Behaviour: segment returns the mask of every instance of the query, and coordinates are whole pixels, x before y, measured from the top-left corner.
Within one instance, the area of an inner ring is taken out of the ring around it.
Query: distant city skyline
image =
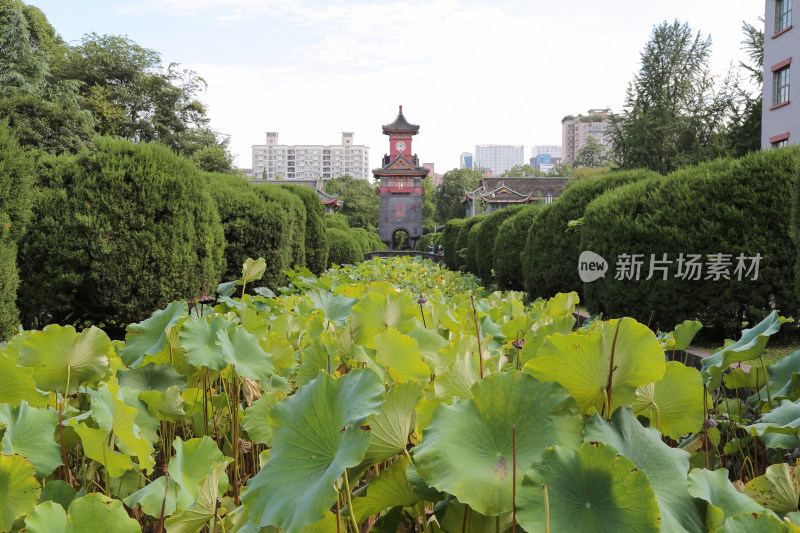
[[[655,24],[676,19],[713,38],[711,71],[718,75],[747,58],[741,48],[743,20],[759,26],[765,3],[751,0],[679,0],[651,3],[617,0],[550,3],[510,0],[499,4],[470,0],[407,0],[402,2],[378,0],[142,0],[134,3],[117,0],[32,0],[66,41],[77,41],[86,33],[126,35],[140,45],[160,53],[165,66],[173,62],[196,71],[209,85],[199,97],[207,106],[212,128],[231,136],[230,146],[239,167],[251,167],[252,145],[263,144],[267,131],[278,131],[286,144],[334,144],[346,130],[370,149],[370,168],[377,168],[388,147],[380,126],[393,120],[401,103],[408,121],[421,126],[413,148],[422,160],[435,163],[439,173],[459,167],[460,153],[482,143],[532,146],[561,144],[561,118],[597,107],[620,112],[627,87],[639,67],[639,58]],[[388,31],[400,22],[402,32]]]

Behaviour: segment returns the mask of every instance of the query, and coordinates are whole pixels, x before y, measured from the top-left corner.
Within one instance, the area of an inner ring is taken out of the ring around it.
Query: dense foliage
[[[487,284],[493,280],[494,257],[495,251],[494,243],[499,234],[500,227],[507,219],[517,214],[524,206],[511,206],[486,215],[482,222],[473,227],[468,238],[467,255],[472,258],[472,262],[468,264],[469,271],[476,275]]]
[[[587,205],[606,191],[640,179],[658,176],[654,172],[642,170],[634,170],[612,173],[596,179],[580,181],[567,188],[559,199],[543,212],[537,222],[536,230],[528,233],[524,243],[524,261],[522,265],[525,278],[525,290],[534,297],[573,290],[582,286],[576,266],[581,252],[580,244],[581,236],[580,231],[569,229],[569,223],[582,217]]]
[[[734,332],[745,319],[752,323],[774,308],[793,316],[798,310],[797,299],[790,283],[795,271],[796,251],[789,236],[792,184],[797,172],[800,149],[791,148],[751,154],[738,160],[723,159],[678,171],[664,178],[640,181],[611,191],[599,197],[586,208],[579,249],[597,253],[611,263],[605,278],[584,285],[586,304],[595,312],[601,311],[613,316],[623,313],[655,326],[663,327],[686,317],[696,318]],[[641,254],[639,280],[632,279],[636,269],[621,268],[621,254]],[[760,258],[756,275],[754,260],[758,253]],[[653,263],[666,259],[669,263]]]
[[[328,266],[337,265],[343,265],[356,263],[364,259],[362,247],[352,233],[348,230],[341,229],[336,227],[329,227],[326,232],[326,236],[329,248],[328,261]]]
[[[456,218],[448,221],[443,230],[441,239],[440,241],[444,248],[445,265],[454,270],[458,268],[458,258],[457,254],[456,243],[458,236],[466,221],[464,218]]]
[[[468,264],[471,259],[468,255],[468,244],[470,234],[473,228],[483,220],[484,215],[478,215],[466,219],[460,229],[454,243],[455,251],[455,263],[452,268],[462,270],[467,269]]]
[[[301,199],[305,208],[306,217],[305,224],[305,259],[306,265],[312,273],[319,275],[327,265],[327,257],[328,249],[325,228],[325,209],[315,191],[307,187],[285,184],[281,186],[296,195]],[[259,256],[262,254],[251,253],[250,256]]]
[[[586,322],[578,330],[572,313],[578,300],[574,292],[524,305],[518,293],[484,293],[473,278],[441,269],[428,262],[406,259],[370,261],[315,277],[306,268],[288,272],[291,283],[276,297],[246,294],[246,286],[258,282],[266,263],[248,259],[236,286],[242,297],[221,297],[216,305],[190,305],[178,300],[128,328],[126,342],[112,343],[102,330],[55,326],[20,333],[0,352],[0,424],[4,431],[0,464],[0,531],[159,531],[256,531],[270,526],[290,533],[380,531],[557,531],[592,533],[608,523],[618,532],[799,531],[794,466],[781,460],[797,446],[798,352],[769,368],[769,381],[729,367],[737,362],[758,360],[767,341],[785,320],[776,313],[694,369],[674,359],[674,350],[687,346],[701,325],[687,321],[659,337],[631,318]],[[747,402],[725,396],[727,389],[746,396]]]
[[[218,282],[224,268],[224,236],[216,206],[194,166],[163,146],[132,143],[124,140],[98,139],[94,145],[73,156],[62,156],[44,161],[38,170],[39,186],[34,198],[33,214],[29,230],[20,247],[19,261],[22,278],[19,302],[24,324],[28,327],[55,322],[64,323],[90,322],[122,325],[140,320],[173,299],[190,297],[212,289]]]
[[[515,290],[520,291],[524,289],[524,274],[522,265],[526,263],[525,255],[526,243],[529,233],[539,230],[538,221],[540,214],[553,207],[549,206],[533,205],[525,206],[518,212],[504,221],[498,229],[494,242],[493,266],[494,274],[494,279],[498,287],[503,290]]]

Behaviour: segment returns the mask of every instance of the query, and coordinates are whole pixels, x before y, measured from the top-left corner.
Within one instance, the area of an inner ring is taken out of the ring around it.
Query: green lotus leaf
[[[272,441],[272,429],[270,425],[268,416],[270,411],[279,400],[279,398],[283,398],[287,395],[280,393],[266,393],[245,410],[243,426],[249,437],[255,443],[271,445]]]
[[[217,293],[222,297],[228,297],[232,296],[235,291],[236,287],[239,283],[239,280],[232,280],[234,281],[225,282],[218,284]]]
[[[692,496],[703,499],[709,503],[707,511],[706,525],[712,532],[730,517],[740,513],[760,513],[766,511],[763,507],[752,499],[736,490],[728,478],[728,469],[721,469],[713,471],[700,468],[696,468],[690,471],[688,478],[688,491]]]
[[[136,408],[129,406],[119,398],[120,389],[116,383],[108,382],[100,386],[97,391],[90,391],[92,402],[92,417],[97,423],[100,428],[112,434],[116,443],[123,452],[136,455],[141,469],[152,472],[155,462],[151,456],[154,450],[150,442],[142,437],[142,432],[136,421],[139,412]],[[119,477],[118,474],[111,477]]]
[[[121,501],[113,499],[99,493],[92,493],[74,500],[69,507],[68,514],[65,514],[63,508],[53,502],[46,502],[37,506],[33,513],[26,518],[27,532],[32,533],[84,533],[88,531],[124,533],[140,533],[141,529],[136,521],[129,517]]]
[[[545,314],[551,317],[569,316],[573,314],[576,305],[580,303],[580,300],[576,292],[572,292],[568,293],[559,293],[548,300],[544,310]]]
[[[767,448],[792,450],[800,444],[800,400],[795,401],[783,400],[780,406],[762,415],[757,423],[743,427],[752,435],[758,435]]]
[[[787,513],[783,516],[784,520],[794,525],[799,526],[800,526],[800,512],[789,512],[791,513]]]
[[[0,353],[0,403],[3,404],[19,405],[22,400],[27,401],[29,405],[40,407],[47,405],[48,401],[48,396],[39,392],[36,388],[36,383],[33,376],[33,369],[31,368],[17,366],[15,362],[10,358]]]
[[[664,353],[655,335],[650,329],[630,318],[602,322],[596,329],[586,332],[577,332],[566,335],[555,334],[547,337],[537,356],[525,364],[525,371],[542,381],[557,382],[564,386],[577,401],[584,413],[611,412],[619,405],[630,406],[636,396],[636,388],[660,380],[665,372]],[[606,407],[612,348],[614,347],[612,395],[612,406]]]
[[[410,463],[407,458],[401,457],[392,463],[390,467],[382,471],[379,476],[371,481],[366,489],[366,494],[352,499],[354,514],[358,523],[364,523],[369,517],[395,507],[412,507],[421,501],[411,487],[405,474],[406,469]],[[302,533],[337,533],[336,516],[332,513],[328,513],[324,519],[305,528]],[[347,508],[341,510],[340,527],[347,519]]]
[[[184,407],[184,401],[181,395],[181,389],[177,386],[171,386],[163,393],[156,390],[141,392],[139,398],[147,404],[147,411],[153,418],[163,421],[176,422],[180,420],[185,416]]]
[[[422,381],[430,378],[432,369],[423,359],[416,340],[392,328],[388,329],[375,337],[374,341],[376,352],[376,361],[391,378],[394,382]]]
[[[367,293],[352,307],[351,324],[355,342],[372,348],[376,348],[375,340],[377,336],[391,327],[403,333],[408,333],[416,324],[417,308],[410,295],[404,292],[400,293],[393,293],[386,295],[375,293]]]
[[[785,399],[796,400],[800,397],[798,393],[798,382],[800,378],[800,350],[797,350],[766,368],[769,380],[770,393],[774,401]],[[767,390],[764,383],[765,374],[763,370],[756,367],[748,374],[754,379],[757,374],[760,379],[759,392],[748,398],[748,402],[752,405],[757,405],[762,401],[767,401],[768,397]]]
[[[226,457],[222,463],[214,463],[211,467],[211,473],[202,479],[197,488],[197,497],[190,507],[181,513],[166,520],[165,525],[168,533],[195,533],[201,530],[217,513],[217,499],[221,495],[219,487],[223,478],[227,487],[227,477],[224,473],[227,464],[233,460]]]
[[[761,356],[770,336],[778,332],[782,324],[793,321],[779,315],[777,311],[772,311],[765,319],[752,328],[743,330],[739,340],[726,346],[711,356],[701,360],[702,367],[701,371],[704,379],[710,390],[718,388],[721,378],[722,372],[728,369],[731,364],[752,360]]]
[[[440,357],[435,370],[436,376],[434,383],[434,390],[437,397],[449,401],[454,398],[470,398],[472,386],[480,379],[480,363],[477,355],[471,352],[461,352],[451,361],[444,354]]]
[[[644,428],[630,409],[622,407],[616,410],[608,421],[595,414],[586,424],[584,440],[588,442],[595,441],[602,442],[616,447],[622,455],[632,460],[640,470],[644,472],[650,481],[661,511],[662,531],[668,531],[672,533],[691,533],[704,531],[705,503],[690,496],[687,489],[687,476],[689,469],[689,454],[682,450],[669,447],[661,439],[660,433],[653,428]]]
[[[237,375],[259,381],[268,380],[274,370],[273,357],[262,349],[257,336],[248,332],[241,326],[234,326],[227,329],[217,329],[217,343],[221,346],[224,361],[233,366]]]
[[[39,499],[39,503],[47,501],[52,501],[58,504],[66,511],[73,500],[86,494],[85,489],[81,488],[79,492],[62,480],[51,480],[46,483],[42,489],[41,495]]]
[[[182,389],[186,387],[186,377],[177,373],[171,365],[156,365],[151,362],[145,365],[134,369],[122,369],[118,370],[116,375],[120,386],[130,388],[139,391],[152,391],[165,392],[169,387],[176,386]]]
[[[36,480],[34,467],[30,462],[20,455],[0,455],[0,531],[6,532],[11,530],[12,526],[16,520],[30,512],[37,503],[41,490],[40,483]]]
[[[498,515],[512,510],[513,449],[512,428],[516,427],[517,485],[533,462],[537,460],[545,448],[556,443],[577,447],[582,439],[582,418],[576,403],[564,388],[557,384],[539,382],[528,375],[515,371],[510,371],[490,375],[472,386],[472,398],[449,405],[441,404],[436,408],[432,422],[425,432],[423,442],[413,449],[414,464],[418,472],[428,485],[449,493],[484,515]]]
[[[422,395],[422,384],[409,382],[402,384],[395,384],[390,391],[386,393],[382,409],[379,414],[370,415],[368,423],[371,428],[372,436],[370,444],[365,455],[365,463],[372,465],[390,458],[405,451],[409,434],[414,430],[415,408]]]
[[[108,354],[111,349],[111,341],[103,331],[95,327],[87,328],[78,335],[72,326],[63,327],[52,324],[39,331],[33,332],[25,341],[20,352],[20,366],[32,367],[37,388],[67,395],[75,394],[80,386],[97,382],[105,375],[109,365]]]
[[[767,468],[766,473],[750,481],[745,485],[744,493],[766,508],[776,512],[785,513],[798,510],[798,501],[800,501],[800,468],[796,466],[791,466],[785,463],[772,464]]]
[[[299,532],[305,526],[322,519],[338,497],[333,483],[349,468],[360,464],[370,443],[371,435],[363,426],[369,415],[380,412],[383,388],[377,375],[370,371],[355,370],[335,380],[323,372],[313,381],[273,407],[269,415],[273,431],[273,445],[269,461],[249,482],[243,501],[251,521],[261,526],[275,525],[290,533]]]
[[[199,489],[204,479],[213,474],[213,467],[222,465],[223,469],[228,462],[211,438],[205,437],[189,440],[185,442],[178,438],[172,443],[176,453],[170,460],[168,467],[169,476],[169,491],[166,486],[167,480],[165,476],[160,477],[140,490],[132,494],[123,500],[128,507],[140,506],[143,512],[154,517],[160,517],[163,502],[165,516],[171,515],[178,511],[183,511],[191,507],[199,495]],[[222,473],[217,479],[218,484],[216,491],[220,494],[225,492],[228,485],[228,477]]]
[[[540,459],[526,474],[517,495],[517,516],[519,524],[529,531],[543,531],[545,523],[544,485],[548,490],[550,525],[551,531],[578,533],[647,533],[660,531],[660,513],[653,489],[646,474],[638,469],[631,459],[618,454],[615,447],[599,442],[586,442],[578,450],[557,446],[545,450]]]
[[[75,431],[80,438],[84,453],[88,458],[93,459],[106,467],[110,477],[120,477],[128,470],[132,468],[130,456],[116,451],[110,448],[109,444],[110,440],[110,436],[107,430],[88,427],[85,423],[82,422],[75,427]]]
[[[720,533],[795,533],[800,531],[800,528],[789,523],[782,521],[777,518],[766,513],[741,513],[726,520],[722,528],[716,531]]]
[[[636,397],[632,406],[634,413],[647,417],[650,421],[651,426],[656,428],[664,435],[677,439],[684,435],[699,431],[702,427],[705,416],[703,400],[703,383],[701,375],[696,369],[688,367],[677,361],[666,362],[666,372],[661,380],[638,388]]]
[[[126,344],[119,354],[125,366],[136,366],[141,363],[145,355],[156,355],[168,347],[168,339],[167,330],[177,324],[180,318],[189,316],[187,303],[183,300],[170,303],[165,309],[154,312],[149,318],[141,322],[128,325],[126,336]]]
[[[420,351],[428,361],[435,361],[437,353],[440,349],[447,345],[448,341],[443,337],[435,329],[426,329],[419,321],[416,325],[408,334],[412,338],[416,340]]]
[[[32,463],[36,471],[37,478],[42,479],[54,471],[62,462],[60,454],[60,446],[54,441],[54,432],[58,424],[58,416],[56,412],[43,408],[32,408],[24,400],[17,408],[7,404],[0,404],[0,423],[5,425],[5,433],[2,440],[2,453],[6,455],[20,454]]]
[[[498,518],[499,518],[499,531],[502,533],[507,533],[511,531],[512,521],[512,513],[506,513],[498,517],[495,516],[485,516],[459,502],[458,500],[452,500],[447,502],[447,506],[440,520],[441,524],[441,531],[450,532],[460,532],[462,529],[471,533],[497,533]]]
[[[674,328],[673,337],[675,341],[673,348],[675,350],[684,350],[689,347],[696,334],[702,329],[703,325],[698,321],[690,320],[686,320]]]
[[[350,298],[344,295],[334,295],[328,292],[318,291],[312,291],[306,294],[315,307],[323,312],[325,319],[333,323],[338,326],[345,326],[347,318],[351,315],[352,308],[358,300],[355,298]]]
[[[571,315],[567,316],[545,317],[537,320],[533,325],[531,331],[527,332],[524,337],[525,343],[520,353],[521,361],[521,365],[537,356],[545,341],[548,336],[556,334],[568,335],[572,332],[576,319]]]
[[[331,370],[327,373],[332,373],[339,365],[339,347],[334,337],[330,332],[326,331],[319,336],[312,338],[310,344],[303,352],[300,366],[297,370],[297,384],[301,387],[315,379],[321,370]]]
[[[266,269],[266,261],[263,257],[256,260],[249,258],[244,263],[242,269],[242,275],[240,279],[240,284],[247,283],[260,279],[263,275]]]
[[[723,382],[726,388],[734,390],[741,388],[760,389],[766,385],[767,379],[766,373],[753,368],[751,372],[746,372],[737,366],[723,376]],[[777,365],[769,365],[766,370],[772,374],[771,369]],[[773,399],[776,393],[775,388],[771,383]],[[766,389],[763,392],[766,399]],[[779,363],[785,360],[784,357]],[[800,363],[799,359],[796,363]]]
[[[42,501],[25,517],[26,533],[68,533],[68,521],[65,509],[57,503],[52,501]]]
[[[228,363],[223,352],[223,348],[218,344],[218,332],[227,330],[232,327],[231,323],[221,316],[211,318],[203,317],[190,317],[184,322],[180,332],[180,345],[185,351],[185,358],[187,362],[195,366],[209,368],[215,370],[222,370],[227,367]]]

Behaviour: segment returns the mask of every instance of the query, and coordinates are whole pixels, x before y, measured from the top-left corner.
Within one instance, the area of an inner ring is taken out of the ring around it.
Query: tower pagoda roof
[[[420,126],[409,123],[402,113],[402,104],[399,107],[399,112],[395,120],[391,124],[383,125],[383,133],[386,134],[393,132],[410,132],[414,134],[418,132]]]

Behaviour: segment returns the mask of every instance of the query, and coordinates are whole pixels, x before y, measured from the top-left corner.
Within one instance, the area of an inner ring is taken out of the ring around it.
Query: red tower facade
[[[402,230],[407,233],[410,247],[414,248],[422,233],[422,196],[424,192],[422,181],[428,174],[428,169],[420,166],[418,157],[412,151],[412,140],[419,130],[419,126],[409,123],[404,116],[400,105],[398,117],[391,124],[383,125],[383,133],[389,136],[390,144],[389,153],[384,156],[381,168],[373,170],[373,174],[380,184],[377,192],[380,196],[379,213],[379,234],[381,239],[392,247],[395,233]]]

